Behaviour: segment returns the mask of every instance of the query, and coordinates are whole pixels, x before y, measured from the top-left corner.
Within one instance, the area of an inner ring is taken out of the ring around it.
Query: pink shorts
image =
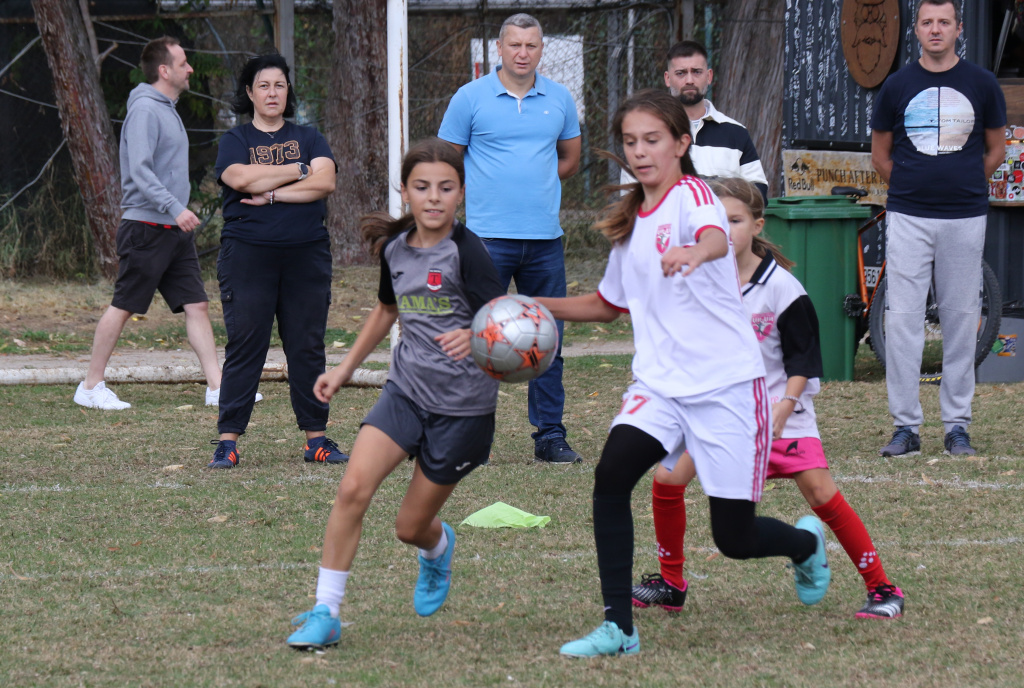
[[[812,437],[808,438],[781,438],[772,442],[768,470],[767,479],[791,478],[794,474],[807,470],[817,468],[828,468],[827,462],[820,439]]]

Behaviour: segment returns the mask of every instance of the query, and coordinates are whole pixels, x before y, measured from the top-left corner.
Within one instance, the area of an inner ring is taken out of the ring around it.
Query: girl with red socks
[[[856,618],[896,618],[902,615],[904,604],[903,592],[888,579],[873,543],[861,519],[839,491],[829,471],[816,424],[813,397],[819,391],[822,368],[817,318],[811,301],[797,279],[787,271],[793,264],[772,244],[759,236],[764,224],[762,196],[756,187],[741,178],[708,181],[727,211],[745,307],[758,340],[767,373],[766,381],[772,406],[773,436],[767,478],[792,478],[816,515],[829,526],[864,580],[868,592],[866,604],[856,613]],[[686,526],[685,488],[697,473],[689,454],[681,450],[663,460],[655,473],[652,491],[652,504],[661,573],[645,575],[631,592],[634,607],[659,606],[674,612],[682,611],[688,586],[683,574],[683,545]]]

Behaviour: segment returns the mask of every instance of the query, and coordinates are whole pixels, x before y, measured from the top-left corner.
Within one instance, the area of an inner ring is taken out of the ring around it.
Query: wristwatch
[[[300,181],[304,179],[308,176],[309,172],[309,167],[305,163],[299,162],[295,164],[297,164],[299,169],[300,176],[298,178]]]

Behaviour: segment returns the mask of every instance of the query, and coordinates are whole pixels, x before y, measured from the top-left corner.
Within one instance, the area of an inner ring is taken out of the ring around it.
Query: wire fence
[[[416,11],[409,15],[409,118],[411,139],[436,134],[450,98],[460,86],[493,70],[498,62],[496,42],[501,23],[513,11],[529,11],[543,24],[545,45],[539,72],[568,87],[576,102],[582,131],[583,155],[580,172],[564,184],[562,221],[567,228],[588,226],[603,203],[602,185],[618,180],[618,169],[593,153],[612,146],[610,120],[621,102],[632,90],[663,86],[664,56],[675,35],[670,1],[612,6],[587,0],[546,8],[488,9],[488,2],[457,11]],[[235,89],[235,78],[248,56],[273,49],[272,29],[261,13],[203,14],[194,18],[93,21],[99,53],[108,52],[102,64],[101,81],[117,136],[129,91],[141,77],[137,67],[142,47],[153,37],[168,34],[180,37],[195,71],[190,92],[182,96],[178,109],[189,133],[193,207],[210,221],[199,239],[202,246],[215,247],[219,241],[219,190],[212,173],[220,133],[238,122],[230,107]],[[32,248],[50,228],[33,197],[44,193],[40,185],[60,182],[64,194],[75,195],[70,159],[64,145],[48,67],[34,23],[0,24],[0,121],[9,122],[13,135],[0,138],[0,154],[9,163],[0,170],[0,246],[17,234],[21,257],[0,247],[0,273],[22,275],[40,271]],[[323,126],[322,115],[334,42],[331,9],[327,4],[303,4],[295,17],[295,61],[293,77],[299,102],[296,120]],[[710,11],[701,12],[698,4],[696,36],[713,37]],[[84,264],[91,261],[88,232],[67,231],[67,237],[85,237],[78,251]],[[78,266],[77,273],[94,274],[85,264]],[[53,174],[41,174],[50,166]]]

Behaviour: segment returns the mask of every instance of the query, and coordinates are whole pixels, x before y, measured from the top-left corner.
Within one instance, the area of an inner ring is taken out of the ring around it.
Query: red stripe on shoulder
[[[621,313],[629,313],[629,308],[622,308],[611,302],[607,299],[597,290],[597,296],[607,305],[613,309]]]
[[[707,184],[702,180],[696,177],[690,176],[686,176],[681,180],[690,190],[695,202],[698,207],[713,203],[713,194]]]
[[[725,233],[724,229],[716,225],[705,225],[697,230],[695,234],[695,238],[698,242],[701,235],[705,230],[714,229],[721,231],[724,235]]]

